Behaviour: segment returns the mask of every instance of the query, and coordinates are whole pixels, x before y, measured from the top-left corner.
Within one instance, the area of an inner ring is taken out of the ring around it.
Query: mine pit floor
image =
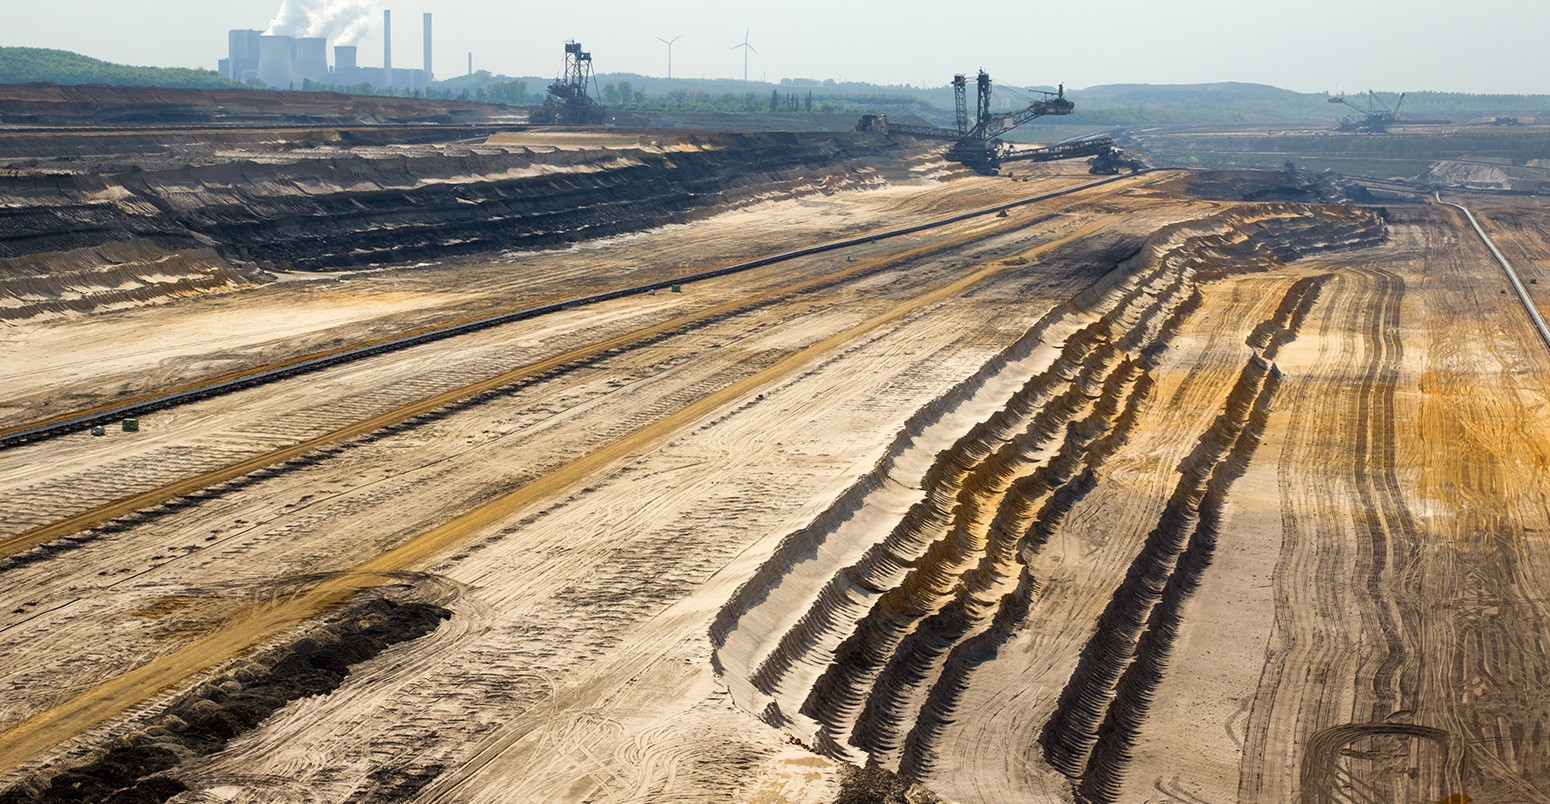
[[[0,538],[61,519],[129,491],[201,473],[527,363],[722,306],[726,310],[54,542],[0,563],[0,782],[22,792],[124,740],[153,745],[189,692],[240,674],[263,679],[253,657],[305,655],[316,628],[344,606],[383,598],[442,616],[383,640],[322,694],[294,699],[209,753],[185,755],[165,774],[187,788],[175,801],[833,801],[847,778],[839,763],[873,764],[950,801],[1189,800],[1541,800],[1550,781],[1548,610],[1550,357],[1486,251],[1452,210],[1422,203],[1384,209],[1203,200],[1177,195],[1152,174],[917,236],[511,325],[145,416],[138,434],[79,435],[0,452]],[[460,257],[306,282],[266,282],[163,304],[5,324],[0,333],[6,422],[535,299],[661,276],[1073,186],[1088,177],[1058,167],[1018,178],[949,177],[757,203],[692,222],[558,250]],[[1467,200],[1539,298],[1550,252],[1544,207],[1524,200]]]

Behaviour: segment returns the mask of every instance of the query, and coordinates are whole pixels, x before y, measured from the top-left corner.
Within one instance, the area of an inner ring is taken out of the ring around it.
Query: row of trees
[[[820,97],[811,92],[784,92],[773,88],[768,95],[753,92],[720,94],[684,89],[673,90],[665,95],[652,95],[628,81],[607,82],[597,89],[599,100],[608,108],[630,111],[675,111],[753,113],[823,113],[852,112],[883,107],[884,111],[910,111],[929,115],[938,110],[920,107],[918,100],[905,96],[879,96],[860,99]],[[328,90],[360,95],[407,97],[468,101],[513,106],[531,106],[543,103],[546,93],[530,91],[528,82],[517,80],[491,82],[475,87],[433,87],[421,90],[380,88],[367,84],[347,86],[330,86],[307,82],[300,88],[307,91]]]
[[[605,106],[617,108],[638,108],[647,101],[646,92],[642,89],[634,87],[629,81],[621,81],[617,83],[605,83],[599,90],[600,100]]]
[[[607,107],[625,110],[654,111],[677,111],[766,113],[829,113],[850,110],[852,105],[815,97],[811,91],[802,94],[772,90],[768,96],[753,92],[739,93],[726,92],[719,94],[683,89],[676,89],[664,95],[650,95],[626,81],[604,84],[599,91],[601,101]]]

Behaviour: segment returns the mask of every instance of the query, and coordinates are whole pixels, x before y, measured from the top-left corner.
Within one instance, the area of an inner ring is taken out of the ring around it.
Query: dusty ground
[[[1130,179],[942,229],[480,332],[149,415],[140,434],[79,435],[0,452],[0,539],[613,337],[622,344],[468,401],[0,561],[0,765],[14,794],[33,792],[110,746],[170,746],[176,801],[828,801],[859,790],[838,763],[876,764],[948,800],[1532,801],[1549,799],[1546,588],[1548,354],[1485,249],[1450,211],[1416,201],[1380,209],[1190,199],[1162,174]],[[1067,166],[1018,180],[959,176],[914,165],[829,194],[771,197],[713,217],[554,251],[473,255],[391,270],[277,277],[165,304],[2,324],[7,423],[415,326],[653,278],[1074,186],[1089,179]],[[325,693],[300,697],[206,752],[171,738],[273,675],[265,657],[307,655],[319,622],[367,597],[447,612],[430,634],[366,653]],[[1544,277],[1550,243],[1542,205],[1469,198],[1526,279]]]

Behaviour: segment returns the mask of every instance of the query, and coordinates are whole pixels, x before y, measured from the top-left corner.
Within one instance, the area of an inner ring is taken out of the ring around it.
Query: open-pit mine
[[[1522,802],[1550,800],[1550,339],[1537,310],[1550,293],[1550,206],[1542,197],[1324,182],[1291,186],[1282,172],[1153,170],[1099,177],[1074,160],[1012,166],[985,176],[943,159],[941,147],[880,132],[735,132],[511,126],[453,102],[402,109],[260,110],[227,125],[184,114],[176,125],[113,116],[101,89],[0,104],[0,488],[0,802],[1142,802]]]

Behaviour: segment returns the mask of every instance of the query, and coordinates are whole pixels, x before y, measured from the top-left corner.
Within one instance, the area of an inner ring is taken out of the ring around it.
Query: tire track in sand
[[[675,413],[596,450],[508,494],[497,497],[452,520],[412,538],[349,572],[327,579],[288,600],[253,607],[235,615],[228,625],[185,647],[115,677],[0,734],[0,768],[12,769],[155,696],[159,693],[283,633],[383,582],[384,574],[410,568],[467,541],[471,537],[537,503],[550,499],[621,458],[664,442],[676,432],[721,407],[803,367],[852,340],[938,302],[961,293],[998,274],[1018,267],[1003,261],[977,267],[956,280],[898,304],[890,310],[793,353],[768,368],[698,400]],[[1118,217],[1106,214],[1030,251],[1027,257],[1048,253],[1103,229]]]
[[[877,467],[806,528],[789,536],[775,555],[722,611],[711,633],[717,667],[740,706],[825,753],[852,761],[894,765],[913,779],[930,775],[937,741],[976,667],[1018,628],[1039,589],[1027,563],[1093,482],[1106,456],[1123,444],[1138,404],[1149,392],[1148,359],[1165,348],[1179,322],[1199,304],[1198,285],[1226,272],[1270,267],[1315,251],[1369,244],[1385,237],[1380,223],[1360,211],[1257,205],[1162,230],[1138,256],[1062,310],[1053,311],[1002,357],[911,421]],[[1301,322],[1316,297],[1317,281],[1294,284],[1275,319],[1248,334],[1256,356],[1222,420],[1232,433],[1204,448],[1198,481],[1185,493],[1199,498],[1243,461],[1229,454],[1254,412],[1267,404],[1275,383],[1270,359]],[[1104,710],[1092,718],[1093,743]],[[1154,606],[1139,613],[1143,626]]]
[[[1385,722],[1415,706],[1414,614],[1400,590],[1412,584],[1418,547],[1418,529],[1397,484],[1395,394],[1401,368],[1399,316],[1405,281],[1397,275],[1377,268],[1346,275],[1361,284],[1362,294],[1351,310],[1360,317],[1361,351],[1349,393],[1321,393],[1315,398],[1348,400],[1344,411],[1310,412],[1319,421],[1300,424],[1313,430],[1340,426],[1341,470],[1331,479],[1326,457],[1292,446],[1283,457],[1283,474],[1291,464],[1312,475],[1306,483],[1287,479],[1281,484],[1286,534],[1274,582],[1277,592],[1276,639],[1297,639],[1274,653],[1267,665],[1250,714],[1239,795],[1251,797],[1287,795],[1286,762],[1305,750],[1317,731],[1355,717],[1358,722]],[[1319,562],[1318,578],[1352,578],[1350,588],[1309,589],[1289,577],[1306,577],[1290,566],[1312,560]],[[1339,625],[1353,608],[1360,619],[1357,631],[1371,639],[1374,648],[1354,653],[1340,650],[1350,630]],[[1351,551],[1345,562],[1324,535],[1347,532]],[[1286,671],[1308,666],[1320,680],[1292,684]],[[1280,745],[1271,744],[1272,723],[1294,723],[1295,735],[1282,735]],[[1403,797],[1391,778],[1372,791],[1381,798]],[[1299,501],[1286,498],[1299,488],[1317,491]],[[1344,677],[1356,681],[1354,689],[1341,682]],[[1311,699],[1291,703],[1312,691]],[[1304,798],[1315,793],[1302,788]]]
[[[1291,341],[1316,299],[1322,279],[1309,278],[1291,285],[1274,316],[1251,332],[1246,342],[1255,350],[1225,400],[1223,411],[1180,466],[1180,479],[1164,512],[1105,609],[1040,738],[1049,764],[1077,782],[1078,797],[1092,801],[1116,801],[1133,745],[1182,623],[1182,607],[1197,587],[1215,549],[1222,512],[1231,484],[1246,470],[1265,425],[1281,374],[1272,360],[1281,346]]]

